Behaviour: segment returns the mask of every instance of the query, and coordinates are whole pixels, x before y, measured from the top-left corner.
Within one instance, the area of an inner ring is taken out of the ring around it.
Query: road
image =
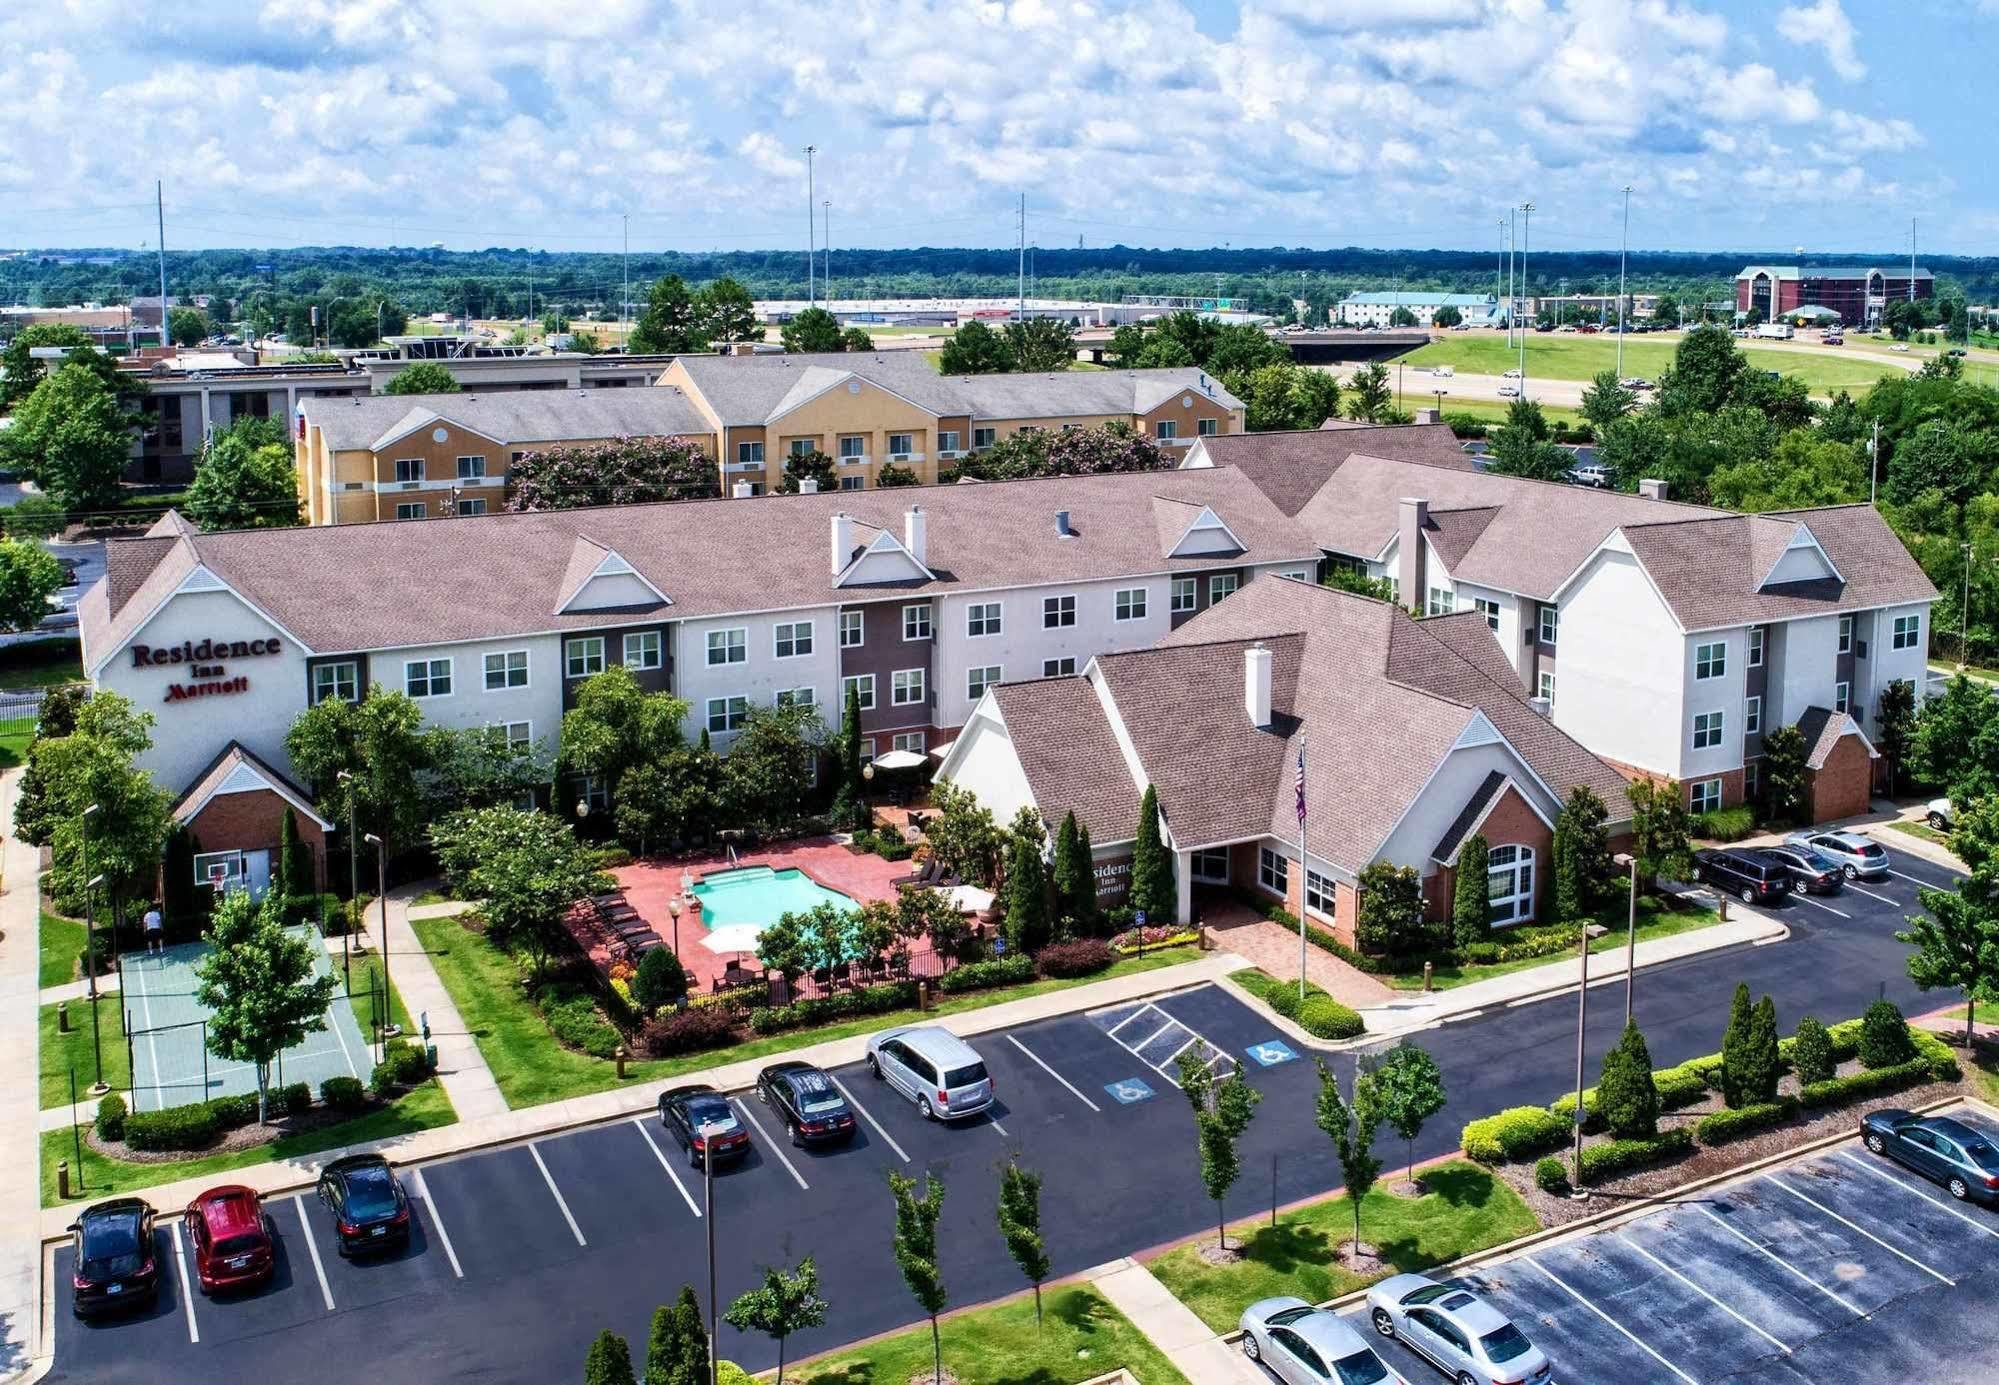
[[[1332,1189],[1338,1176],[1327,1143],[1310,1119],[1317,1078],[1306,1054],[1264,1067],[1251,1055],[1278,1035],[1225,987],[1204,986],[1145,1007],[1057,1018],[978,1039],[1002,1100],[994,1115],[951,1128],[930,1124],[855,1067],[836,1072],[867,1117],[854,1148],[807,1154],[773,1141],[768,1112],[746,1100],[758,1153],[714,1181],[720,1288],[725,1300],[753,1284],[757,1266],[815,1255],[833,1311],[829,1325],[792,1341],[793,1357],[908,1324],[917,1316],[891,1260],[886,1171],[934,1172],[948,1189],[941,1233],[943,1276],[955,1304],[973,1303],[1020,1287],[994,1228],[997,1168],[1010,1153],[1044,1174],[1043,1225],[1058,1276],[1199,1232],[1214,1220],[1197,1178],[1189,1112],[1167,1078],[1171,1052],[1197,1037],[1230,1056],[1266,1097],[1241,1147],[1246,1173],[1227,1203],[1231,1218]],[[158,1307],[134,1320],[83,1328],[68,1316],[66,1249],[55,1260],[56,1367],[52,1380],[181,1384],[227,1377],[345,1385],[356,1376],[443,1382],[574,1378],[590,1338],[606,1326],[642,1343],[650,1309],[706,1276],[701,1184],[655,1118],[604,1125],[427,1165],[416,1181],[418,1230],[409,1253],[375,1265],[336,1258],[322,1211],[308,1198],[271,1204],[282,1251],[277,1285],[245,1301],[183,1300],[173,1275]],[[1730,992],[1739,980],[1773,996],[1786,1032],[1808,1011],[1828,1021],[1855,1015],[1882,993],[1911,1010],[1929,1006],[1905,978],[1905,948],[1891,937],[1922,883],[1947,884],[1949,872],[1894,851],[1895,877],[1785,908],[1792,937],[1776,945],[1729,949],[1646,970],[1638,976],[1637,1015],[1660,1066],[1718,1050]],[[1453,1100],[1416,1142],[1418,1159],[1454,1150],[1462,1121],[1511,1105],[1546,1103],[1573,1085],[1576,1002],[1573,994],[1468,1016],[1415,1038],[1436,1055]],[[1622,1026],[1622,985],[1592,989],[1586,1033],[1590,1079]],[[754,1370],[775,1363],[769,1342],[723,1329],[723,1353]],[[178,1250],[164,1234],[160,1249],[171,1272]],[[1350,1078],[1355,1057],[1341,1054],[1334,1069]]]

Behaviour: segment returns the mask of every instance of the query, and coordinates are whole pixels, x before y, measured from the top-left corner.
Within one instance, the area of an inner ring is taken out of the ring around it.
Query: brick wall
[[[266,788],[251,791],[216,795],[188,824],[202,851],[241,850],[268,850],[273,852],[272,864],[274,876],[284,814],[289,805],[280,795]],[[297,814],[299,836],[313,863],[313,877],[319,889],[325,888],[325,834],[315,821],[304,814]]]
[[[1847,735],[1840,738],[1828,758],[1826,765],[1811,776],[1811,796],[1812,820],[1817,823],[1868,812],[1874,762],[1858,736]]]

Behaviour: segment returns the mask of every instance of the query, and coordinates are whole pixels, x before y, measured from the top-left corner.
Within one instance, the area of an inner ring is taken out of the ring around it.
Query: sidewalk
[[[1085,1276],[1186,1378],[1190,1385],[1260,1385],[1266,1378],[1262,1371],[1214,1333],[1187,1307],[1174,1297],[1145,1266],[1126,1257],[1094,1269]]]
[[[1926,823],[1926,806],[1921,800],[1902,807],[1887,799],[1875,798],[1868,813],[1835,820],[1815,827],[1816,831],[1846,831],[1868,836],[1891,848],[1904,851],[1955,872],[1966,873],[1966,867],[1947,847],[1919,836],[1894,829],[1890,823]],[[1749,848],[1779,844],[1790,834],[1780,832],[1762,832],[1728,845]]]
[[[33,1368],[39,1327],[42,1257],[40,1240],[47,1227],[39,1211],[39,1131],[35,1122],[18,1119],[18,1113],[39,1108],[39,1037],[37,996],[39,976],[38,850],[15,839],[12,829],[21,771],[11,769],[0,781],[0,935],[0,1065],[0,1110],[16,1114],[0,1124],[0,1380],[11,1380]]]
[[[509,1109],[492,1073],[411,926],[411,916],[423,918],[454,915],[471,907],[463,902],[411,907],[410,900],[422,888],[413,886],[395,889],[389,894],[388,921],[391,977],[412,1021],[427,1016],[438,1059],[438,1077],[461,1122],[504,1114]],[[380,916],[371,910],[371,920]]]
[[[67,1000],[73,1002],[86,999],[89,993],[89,982],[87,977],[55,986],[40,988],[38,995],[38,1005],[47,1005]],[[114,970],[97,978],[98,994],[115,993],[121,988],[118,972]]]

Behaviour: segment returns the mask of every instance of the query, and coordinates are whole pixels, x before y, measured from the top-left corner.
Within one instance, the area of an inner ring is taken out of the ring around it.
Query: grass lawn
[[[1950,836],[1931,827],[1926,822],[1904,821],[1899,820],[1886,824],[1890,829],[1915,837],[1941,845],[1948,848],[1950,844]]]
[[[78,1098],[88,1100],[87,1089],[96,1076],[96,1060],[92,1032],[91,1005],[86,999],[69,1002],[70,1033],[58,1032],[57,1004],[42,1005],[39,1010],[40,1056],[40,1108],[45,1109],[67,1105],[70,1098],[69,1075],[74,1066]],[[113,1089],[123,1092],[130,1084],[130,1071],[123,1025],[123,1007],[116,991],[102,994],[97,1005],[104,1079]]]
[[[452,1123],[457,1119],[446,1094],[435,1080],[409,1092],[390,1105],[352,1120],[243,1150],[161,1163],[140,1164],[108,1158],[84,1143],[81,1168],[85,1185],[73,1202],[98,1199],[188,1177],[216,1173],[275,1160],[312,1154],[347,1144],[393,1137]],[[57,1206],[56,1162],[77,1157],[70,1130],[65,1129],[41,1134],[41,1193],[43,1206]]]
[[[351,960],[351,988],[346,998],[363,1037],[372,1041],[374,1037],[372,1025],[374,1016],[370,993],[374,980],[380,969],[380,959],[374,953],[355,953]],[[418,1041],[415,1026],[394,983],[395,968],[393,955],[390,960],[391,983],[389,989],[390,1018],[413,1042]],[[336,957],[334,964],[336,976],[341,974],[340,963]]]
[[[1842,387],[1859,394],[1883,376],[1905,373],[1898,365],[1862,354],[1844,356],[1829,347],[1823,356],[1800,351],[1762,349],[1738,342],[1747,363],[1754,369],[1774,370],[1801,378],[1814,393],[1829,393]],[[1530,333],[1526,349],[1526,368],[1529,378],[1587,381],[1600,371],[1616,368],[1616,336]],[[1451,334],[1397,359],[1411,366],[1447,364],[1467,373],[1497,375],[1518,365],[1518,351],[1509,351],[1503,334]],[[1649,335],[1625,340],[1624,374],[1655,379],[1671,364],[1678,340],[1658,340]]]
[[[1503,423],[1507,417],[1511,401],[1459,398],[1447,393],[1444,400],[1444,415],[1469,414],[1493,424]],[[1542,403],[1542,413],[1551,425],[1575,426],[1584,420],[1577,410]],[[1398,402],[1398,406],[1413,411],[1425,407],[1435,407],[1435,394],[1409,389]]]
[[[0,769],[10,768],[24,763],[29,745],[34,738],[35,718],[29,717],[0,721]]]
[[[1092,1287],[1077,1285],[1043,1292],[1043,1321],[1037,1327],[1032,1295],[949,1318],[941,1324],[943,1363],[965,1385],[1073,1385],[1122,1367],[1146,1385],[1186,1385],[1185,1379],[1129,1320]],[[926,1381],[933,1366],[933,1343],[928,1325],[848,1351],[833,1354],[788,1376],[809,1385],[899,1385],[919,1375]]]
[[[515,961],[453,918],[413,919],[413,927],[512,1109],[604,1090],[619,1085],[614,1063],[561,1047],[522,990]],[[740,1060],[760,1058],[828,1040],[863,1034],[926,1017],[913,1009],[868,1016],[837,1024],[750,1040],[731,1047],[667,1059],[628,1062],[627,1083],[663,1079]],[[1041,980],[1014,987],[943,997],[929,1017],[947,1015],[1116,976],[1152,970],[1197,958],[1199,949],[1189,945],[1126,958],[1093,977]]]
[[[1992,681],[1999,681],[1999,669],[1972,664],[1966,666],[1964,672],[1973,677],[1986,679]],[[1928,663],[1930,670],[1954,677],[1958,671],[1956,663],[1946,660],[1931,659]]]
[[[45,639],[26,642],[0,649],[0,688],[14,689],[52,686],[81,681],[83,676],[80,658],[80,643],[74,639]]]
[[[79,958],[86,945],[86,930],[83,922],[60,917],[45,910],[40,914],[39,935],[39,986],[46,987],[60,985],[78,979],[81,973]]]
[[[1296,1295],[1318,1303],[1364,1286],[1369,1280],[1345,1271],[1332,1257],[1339,1243],[1353,1236],[1352,1204],[1341,1194],[1280,1217],[1277,1225],[1249,1221],[1232,1228],[1231,1244],[1241,1244],[1244,1258],[1232,1266],[1210,1266],[1200,1256],[1197,1244],[1180,1247],[1148,1262],[1153,1274],[1216,1333],[1232,1331],[1245,1304],[1274,1295]],[[1391,1194],[1378,1185],[1362,1202],[1362,1240],[1377,1247],[1398,1271],[1414,1271],[1444,1263],[1538,1230],[1538,1221],[1520,1197],[1489,1171],[1467,1162],[1452,1162],[1424,1172],[1425,1196],[1412,1199]]]
[[[1640,898],[1636,935],[1639,942],[1667,937],[1716,924],[1721,920],[1715,910],[1694,907],[1666,913],[1654,897]],[[1440,990],[1569,960],[1571,953],[1564,953],[1492,964],[1437,968],[1433,973],[1433,987]],[[1592,956],[1627,946],[1625,920],[1620,913],[1600,920],[1610,931],[1590,943]],[[1421,990],[1423,977],[1419,973],[1381,977],[1386,984],[1400,990]]]

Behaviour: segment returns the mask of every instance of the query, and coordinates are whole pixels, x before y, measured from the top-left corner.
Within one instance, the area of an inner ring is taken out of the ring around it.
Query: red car
[[[205,1293],[258,1286],[268,1282],[274,1270],[274,1249],[258,1193],[244,1185],[224,1185],[202,1192],[185,1210],[185,1227],[190,1238],[201,1290]]]

